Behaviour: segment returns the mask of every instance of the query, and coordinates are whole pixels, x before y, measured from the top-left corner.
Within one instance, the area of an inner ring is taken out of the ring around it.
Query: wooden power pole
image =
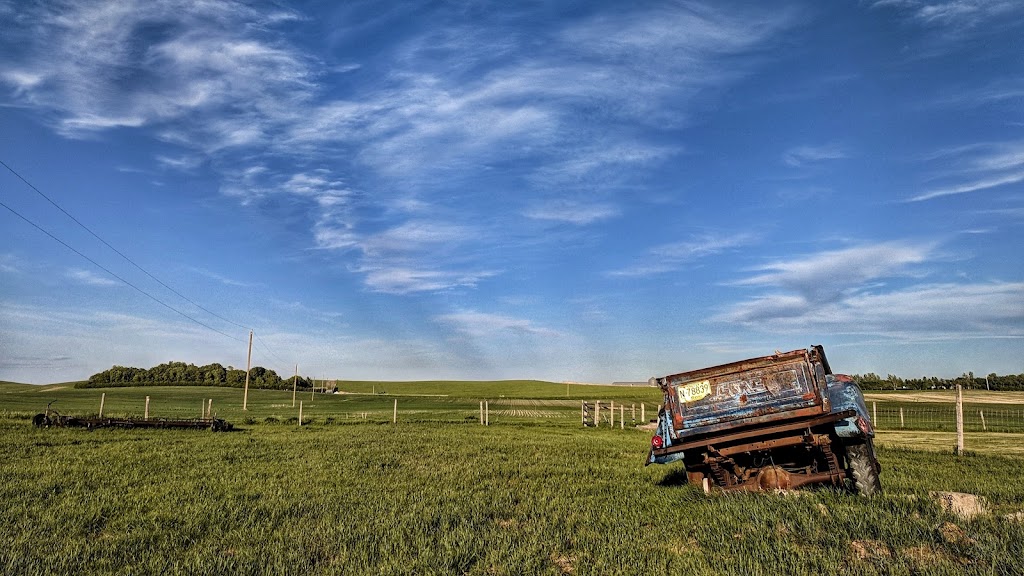
[[[297,387],[297,365],[296,363],[295,370],[295,376],[293,382],[293,398],[292,407],[295,407]]]
[[[964,434],[963,411],[963,401],[962,386],[958,382],[956,390],[957,391],[956,400],[956,425],[957,443],[955,453],[962,456],[964,453]]]
[[[245,380],[243,403],[243,410],[247,411],[247,399],[251,365],[251,352],[252,346],[253,332],[251,329],[248,343],[247,366]]]

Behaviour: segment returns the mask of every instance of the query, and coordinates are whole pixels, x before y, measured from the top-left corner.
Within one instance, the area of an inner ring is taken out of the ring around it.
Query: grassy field
[[[529,381],[498,381],[494,382],[341,382],[342,394],[325,394],[297,393],[297,401],[302,401],[304,421],[319,422],[358,419],[391,421],[396,399],[401,417],[411,421],[437,421],[460,422],[478,418],[479,402],[486,399],[490,405],[491,420],[553,417],[567,419],[579,419],[581,400],[624,403],[628,406],[645,404],[652,419],[661,400],[660,391],[654,388],[580,385]],[[212,399],[214,414],[235,422],[287,421],[298,417],[298,404],[292,408],[292,391],[249,390],[248,410],[242,412],[243,390],[234,388],[157,386],[132,388],[76,389],[68,384],[41,386],[0,383],[0,414],[27,416],[41,412],[51,400],[56,400],[53,407],[62,412],[80,415],[99,413],[101,394],[105,394],[104,416],[140,416],[145,411],[145,397],[150,396],[150,415],[162,417],[199,417],[203,400]]]
[[[250,411],[240,411],[240,390],[200,388],[77,390],[0,385],[0,573],[14,574],[72,573],[517,574],[1024,574],[1024,522],[1006,517],[1024,512],[1023,458],[980,453],[955,458],[948,449],[932,452],[899,447],[922,443],[923,434],[894,431],[879,434],[884,496],[870,501],[828,489],[791,495],[757,494],[711,497],[683,484],[677,467],[643,467],[650,433],[637,430],[583,429],[578,424],[579,397],[556,397],[529,398],[497,383],[440,396],[318,395],[310,405],[312,421],[298,428],[289,392],[250,391]],[[101,391],[106,393],[105,413],[141,414],[144,396],[151,395],[151,411],[197,416],[204,397],[244,430],[220,435],[203,431],[34,429],[27,419],[52,399],[71,413],[96,412]],[[966,492],[987,498],[991,512],[967,521],[944,512],[927,494],[937,490]],[[491,427],[476,425],[479,398],[491,396]],[[625,388],[616,402],[647,401],[646,390]],[[988,435],[983,439],[1021,446],[1024,435]],[[500,415],[506,409],[533,407],[542,415]],[[390,424],[394,399],[399,399],[399,424]],[[387,393],[414,393],[388,384]],[[945,438],[927,440],[941,448]]]

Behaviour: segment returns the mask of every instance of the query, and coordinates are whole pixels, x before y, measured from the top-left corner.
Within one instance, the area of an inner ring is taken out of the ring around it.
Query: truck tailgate
[[[799,350],[665,377],[663,385],[668,393],[674,428],[683,437],[697,428],[712,427],[729,422],[779,413],[781,417],[790,412],[799,410],[801,414],[826,410],[818,386],[825,386],[823,375],[820,385],[807,351]]]

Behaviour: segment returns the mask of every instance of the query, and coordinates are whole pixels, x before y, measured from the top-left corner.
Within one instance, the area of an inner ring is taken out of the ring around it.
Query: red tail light
[[[658,449],[662,448],[664,443],[662,437],[659,435],[654,435],[651,440],[651,444],[653,448]]]
[[[861,431],[866,435],[872,434],[872,425],[864,418],[859,415],[856,419],[856,424]]]

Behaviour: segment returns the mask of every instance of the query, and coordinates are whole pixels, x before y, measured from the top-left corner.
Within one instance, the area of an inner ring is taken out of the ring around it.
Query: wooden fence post
[[[484,425],[484,403],[481,399],[480,403],[479,410],[480,425]]]
[[[581,401],[581,421],[583,426],[586,426],[586,402],[582,400]]]
[[[956,454],[961,456],[964,452],[964,440],[963,417],[963,408],[962,385],[957,383],[956,412],[956,423],[957,437]]]
[[[902,406],[901,406],[899,411],[900,419],[900,426],[901,430],[905,426],[904,421],[904,410]]]
[[[149,415],[149,411],[150,397],[146,395],[145,400],[145,406],[144,419],[148,421]]]
[[[872,415],[873,424],[876,428],[878,426],[877,407],[877,402],[872,402],[873,417]]]
[[[979,409],[979,414],[983,428],[983,431],[987,431],[987,427],[983,411]]]
[[[624,430],[624,405],[620,403],[620,429]]]
[[[601,401],[596,401],[595,406],[595,427],[599,427],[600,425],[601,405]]]
[[[397,397],[394,401],[393,416],[393,423],[397,423]]]
[[[645,425],[647,422],[645,414],[645,403],[641,403],[641,420]]]
[[[489,401],[485,400],[484,403],[485,425],[485,426],[489,426]]]
[[[208,418],[212,418],[212,398],[208,400],[207,415]]]
[[[614,407],[614,401],[611,401],[610,406],[610,427],[614,429],[614,418],[615,414]]]
[[[631,409],[632,415],[631,415],[633,427],[634,426],[635,428],[636,424],[636,407],[635,403],[631,405]]]
[[[301,428],[302,425],[303,413],[303,403],[301,400],[299,403],[299,409],[298,424]]]
[[[103,418],[103,411],[105,399],[105,393],[101,393],[101,400],[99,410],[99,418]]]

